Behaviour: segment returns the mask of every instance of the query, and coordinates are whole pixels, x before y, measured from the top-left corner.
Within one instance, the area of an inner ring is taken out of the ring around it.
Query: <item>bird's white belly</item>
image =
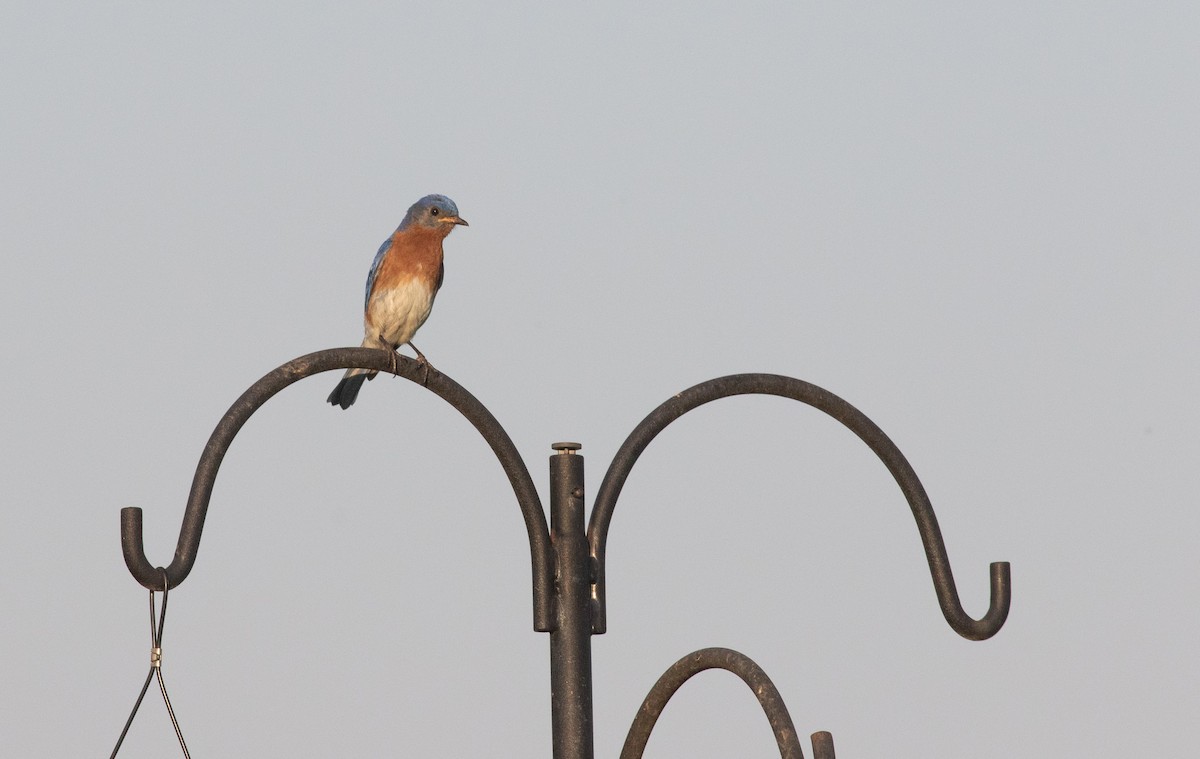
[[[387,345],[402,345],[409,342],[428,317],[431,311],[435,294],[426,284],[416,279],[412,279],[396,287],[374,294],[370,302],[368,325],[368,338],[378,334]]]

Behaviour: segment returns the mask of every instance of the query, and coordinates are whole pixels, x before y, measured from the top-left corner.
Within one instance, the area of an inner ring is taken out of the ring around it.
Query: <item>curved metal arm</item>
[[[987,614],[978,621],[967,615],[960,602],[941,533],[927,494],[905,457],[886,435],[867,417],[841,398],[815,385],[793,378],[769,374],[740,374],[713,379],[695,386],[671,398],[653,411],[633,430],[617,452],[599,488],[589,524],[588,536],[596,571],[594,633],[603,633],[606,628],[604,562],[608,530],[617,499],[632,467],[647,446],[665,427],[688,411],[716,399],[739,394],[770,394],[797,400],[820,410],[842,423],[867,444],[883,462],[901,488],[915,517],[942,612],[950,626],[963,637],[980,641],[992,636],[1004,625],[1010,606],[1010,564],[1004,561],[990,564],[990,605]]]
[[[723,648],[707,648],[693,652],[673,664],[657,681],[644,700],[631,726],[620,755],[620,759],[640,759],[658,718],[669,700],[684,683],[699,672],[716,668],[727,670],[739,676],[754,693],[765,713],[775,735],[782,759],[803,759],[803,751],[791,718],[777,689],[763,670],[748,657],[734,650]],[[835,759],[832,737],[828,732],[818,732],[811,735],[816,759]]]
[[[425,366],[404,356],[397,356],[398,366],[386,351],[362,348],[342,348],[319,351],[297,358],[273,370],[249,388],[230,408],[218,423],[206,445],[195,473],[173,561],[165,570],[166,581],[173,589],[185,580],[194,564],[215,479],[222,460],[233,439],[250,416],[269,399],[284,388],[310,375],[335,369],[364,368],[388,372],[396,365],[398,375],[426,386],[467,418],[490,445],[511,483],[526,524],[532,556],[534,608],[534,629],[547,632],[552,626],[552,563],[548,529],[542,506],[529,473],[510,438],[494,417],[476,398],[447,376],[437,371],[426,373]],[[127,566],[136,580],[149,590],[164,590],[164,575],[149,562],[144,552],[141,508],[124,508],[121,513],[122,548]]]

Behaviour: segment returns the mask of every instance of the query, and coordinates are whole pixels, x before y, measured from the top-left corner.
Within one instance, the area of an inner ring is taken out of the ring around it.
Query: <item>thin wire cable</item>
[[[115,759],[133,721],[143,701],[151,682],[156,676],[167,710],[185,759],[190,759],[190,755],[168,696],[161,668],[162,638],[167,607],[169,583],[165,569],[159,568],[163,578],[163,596],[161,610],[158,615],[158,622],[156,626],[155,590],[151,589],[149,594],[150,616],[150,627],[152,647],[151,656],[151,666],[144,683],[109,759]]]
[[[154,660],[153,669],[157,674],[157,678],[168,714],[185,758],[190,759],[190,754],[188,750],[167,692],[161,668],[161,658],[162,638],[165,621],[168,597],[167,588],[169,583],[165,568],[162,572],[164,588],[161,611],[156,638],[153,634],[153,610],[151,614],[152,636],[156,642],[155,651],[151,658]]]
[[[146,693],[153,678],[153,668],[147,676],[130,714],[111,754],[109,759],[115,759]]]

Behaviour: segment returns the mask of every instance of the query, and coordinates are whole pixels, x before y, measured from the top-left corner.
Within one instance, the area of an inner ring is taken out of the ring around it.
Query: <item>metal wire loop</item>
[[[115,759],[149,688],[151,681],[157,677],[162,697],[185,759],[191,758],[167,692],[161,668],[162,658],[162,639],[167,607],[169,585],[166,570],[160,567],[156,570],[161,573],[163,599],[156,626],[155,589],[149,591],[151,647],[151,663],[149,671],[129,716],[109,758]]]

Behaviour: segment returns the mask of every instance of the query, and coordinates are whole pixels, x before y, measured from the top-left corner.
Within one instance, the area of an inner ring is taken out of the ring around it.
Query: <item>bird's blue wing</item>
[[[385,256],[392,245],[392,238],[390,237],[384,241],[378,250],[371,267],[366,281],[364,305],[364,313],[369,304],[373,287],[378,271]]]

